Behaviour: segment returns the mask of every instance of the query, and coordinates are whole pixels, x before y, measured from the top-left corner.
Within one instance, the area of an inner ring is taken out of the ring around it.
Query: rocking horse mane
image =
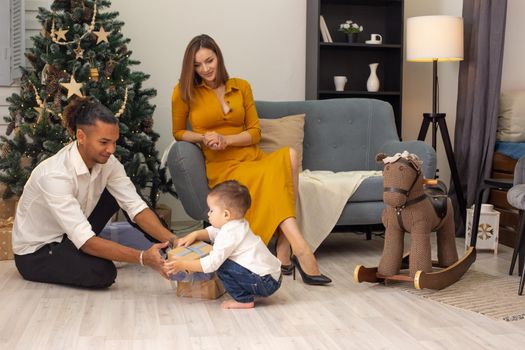
[[[421,171],[422,163],[419,157],[415,154],[410,153],[407,151],[401,153],[397,153],[390,157],[383,153],[376,154],[376,161],[379,163],[385,163],[383,164],[393,163],[401,159],[411,163],[409,164],[419,172]]]
[[[376,161],[384,163],[384,200],[385,204],[395,207],[399,207],[404,205],[415,198],[421,197],[424,193],[423,182],[423,175],[421,169],[422,163],[416,155],[405,152],[389,157],[383,154],[377,154]],[[401,173],[406,167],[414,176],[402,176]],[[396,181],[401,179],[405,182]]]

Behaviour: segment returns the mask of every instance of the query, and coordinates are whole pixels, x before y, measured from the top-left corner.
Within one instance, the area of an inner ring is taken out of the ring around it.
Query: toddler
[[[195,240],[213,241],[213,248],[209,255],[198,260],[166,262],[164,269],[167,274],[171,275],[183,270],[208,273],[216,271],[226,290],[233,299],[223,302],[222,306],[226,309],[251,308],[255,307],[254,296],[267,297],[274,293],[281,285],[281,263],[268,249],[261,239],[252,232],[244,216],[251,204],[251,198],[248,190],[245,186],[234,180],[228,180],[217,185],[208,193],[207,202],[209,208],[208,217],[211,225],[205,229],[195,231],[179,239],[178,246],[190,246]]]

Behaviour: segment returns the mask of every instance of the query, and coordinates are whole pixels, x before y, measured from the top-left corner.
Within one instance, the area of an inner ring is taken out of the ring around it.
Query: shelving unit
[[[362,97],[375,98],[389,102],[393,106],[398,135],[401,135],[402,68],[403,64],[403,0],[307,0],[306,85],[306,99],[320,99],[354,97]],[[365,27],[359,35],[358,43],[347,43],[344,33],[338,31],[339,25],[349,19]],[[380,81],[380,90],[376,92],[367,92],[366,83],[370,74],[369,63],[379,63],[377,74]],[[319,15],[323,15],[334,43],[323,43],[319,27]],[[344,91],[335,91],[333,79],[335,75],[343,75],[349,78]],[[383,40],[382,44],[365,44],[372,33],[382,35]]]

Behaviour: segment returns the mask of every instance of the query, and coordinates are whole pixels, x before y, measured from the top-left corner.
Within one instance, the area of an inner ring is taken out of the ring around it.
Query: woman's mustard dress
[[[209,188],[227,180],[236,180],[248,187],[252,200],[251,207],[245,216],[255,234],[259,235],[267,245],[280,223],[290,217],[295,217],[295,206],[289,148],[282,148],[270,154],[263,153],[258,146],[261,134],[258,117],[249,83],[243,79],[233,78],[227,81],[224,99],[230,108],[229,112],[225,114],[216,93],[204,84],[197,87],[195,95],[189,105],[181,99],[179,85],[175,87],[172,97],[172,116],[173,134],[176,140],[181,140],[185,130],[188,117],[193,131],[202,134],[211,130],[223,135],[237,134],[246,131],[252,136],[253,145],[236,147],[232,146],[220,151],[215,151],[201,145],[205,160]]]

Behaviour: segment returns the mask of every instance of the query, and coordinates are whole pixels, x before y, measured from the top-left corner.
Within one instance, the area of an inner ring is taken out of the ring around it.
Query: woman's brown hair
[[[215,81],[218,85],[225,84],[229,77],[224,62],[222,53],[216,42],[209,36],[205,34],[202,34],[195,37],[189,42],[184,55],[179,83],[181,97],[184,102],[189,103],[193,96],[196,86],[202,83],[202,78],[195,72],[195,55],[199,49],[204,48],[211,50],[217,55],[217,69]]]

